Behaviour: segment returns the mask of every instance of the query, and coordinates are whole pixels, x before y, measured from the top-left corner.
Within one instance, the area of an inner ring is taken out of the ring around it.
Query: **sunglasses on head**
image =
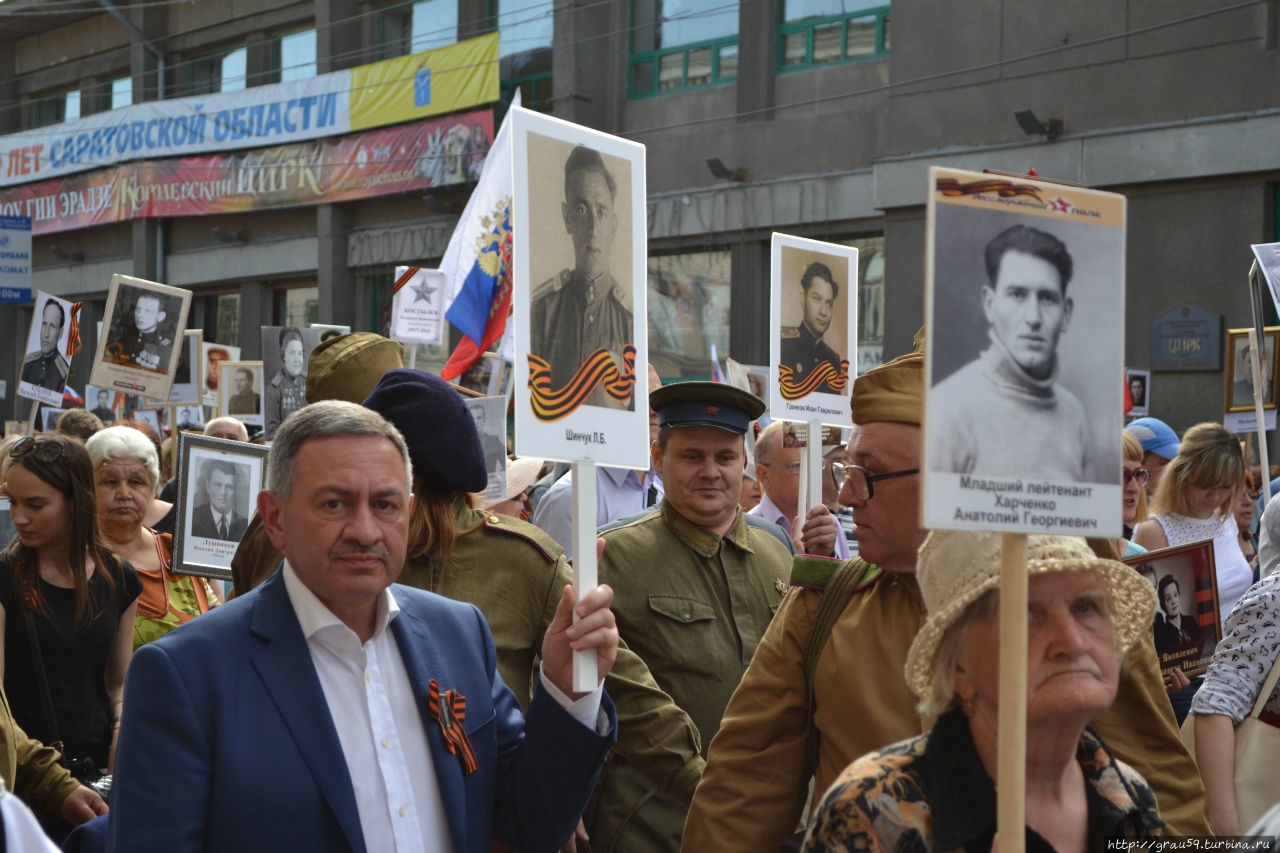
[[[38,461],[48,463],[62,459],[66,449],[63,443],[54,439],[27,436],[17,442],[10,450],[8,455],[12,459],[17,460],[30,456]]]

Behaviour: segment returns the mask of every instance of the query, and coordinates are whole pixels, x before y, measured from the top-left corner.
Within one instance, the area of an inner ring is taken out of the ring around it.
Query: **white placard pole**
[[[1257,433],[1262,483],[1260,489],[1263,495],[1263,506],[1270,498],[1270,483],[1268,450],[1266,438],[1263,406],[1264,402],[1263,376],[1261,372],[1261,360],[1259,356],[1259,343],[1255,326],[1251,326],[1248,331],[1249,347],[1253,381],[1254,402],[1257,419]]]
[[[32,401],[27,421],[26,435],[29,436],[33,435],[35,431],[35,421],[39,405],[39,401]]]
[[[412,369],[416,369],[416,359],[418,347],[417,344],[409,344],[405,345],[408,349],[406,367]]]
[[[807,488],[800,491],[800,504],[798,508],[799,521],[802,528],[809,509],[822,502],[823,483],[821,477],[823,456],[822,449],[822,425],[816,421],[807,423],[808,439],[805,445],[803,464],[807,479]]]
[[[1000,603],[998,729],[1000,734],[997,761],[997,787],[998,793],[997,836],[1000,853],[1025,853],[1025,795],[1027,635],[1027,536],[1023,534],[1002,534]]]
[[[597,521],[597,484],[594,463],[578,461],[572,463],[573,523],[574,556],[573,561],[575,602],[596,587],[598,581],[596,541]],[[596,651],[592,649],[573,653],[573,688],[576,693],[594,691],[599,681]],[[572,620],[576,623],[579,619],[576,609]]]

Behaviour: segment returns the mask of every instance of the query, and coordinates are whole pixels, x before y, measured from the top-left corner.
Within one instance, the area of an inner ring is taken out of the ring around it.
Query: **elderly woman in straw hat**
[[[913,851],[992,848],[996,825],[998,665],[999,535],[934,531],[920,549],[918,576],[929,617],[910,648],[906,666],[907,683],[919,698],[921,713],[938,718],[932,731],[866,755],[849,766],[826,793],[805,842],[805,850]],[[1028,849],[1078,851],[1106,849],[1107,838],[1157,838],[1162,826],[1152,790],[1132,768],[1116,760],[1088,723],[1114,701],[1124,654],[1150,627],[1156,602],[1150,583],[1124,564],[1098,558],[1082,538],[1031,536],[1028,549],[1028,609],[1026,811]]]

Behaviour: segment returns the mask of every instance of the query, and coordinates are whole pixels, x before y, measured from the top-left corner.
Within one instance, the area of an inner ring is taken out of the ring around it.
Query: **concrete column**
[[[885,322],[884,357],[886,361],[912,350],[914,335],[923,323],[925,212],[922,207],[886,211],[884,222],[885,228],[885,299],[884,312]]]
[[[0,76],[0,134],[15,132],[20,129],[20,120],[19,93],[16,77],[13,73],[14,62],[12,58],[15,54],[16,46],[15,40],[9,39],[0,39],[0,56],[10,57],[6,73]]]
[[[317,245],[318,321],[322,323],[346,322],[355,313],[355,277],[348,264],[348,236],[350,229],[350,216],[345,204],[325,204],[317,207]]]
[[[7,339],[10,343],[0,348],[0,374],[7,382],[4,410],[9,413],[8,419],[24,420],[30,407],[30,401],[17,396],[18,387],[32,314],[33,306],[5,305],[4,310],[0,310],[0,338]]]
[[[553,42],[553,80],[554,114],[570,121],[614,133],[620,126],[626,103],[626,79],[629,44],[627,25],[629,16],[627,4],[619,2],[580,4],[563,0],[556,0]]]
[[[180,94],[185,83],[185,74],[178,80],[176,75],[183,72],[166,66],[165,73],[164,93],[157,90],[157,60],[154,54],[136,39],[130,39],[130,62],[133,81],[133,103],[165,98],[166,94]],[[162,7],[154,6],[129,10],[130,17],[135,26],[153,43],[165,36],[167,10]]]
[[[247,35],[245,40],[246,48],[246,87],[253,87],[274,82],[273,39],[260,32],[254,32]]]
[[[360,0],[315,0],[315,7],[317,72],[322,74],[363,64],[367,58],[360,52],[363,45],[373,43],[363,41],[362,21],[366,18],[373,20],[374,15],[361,16],[362,6]]]
[[[774,106],[774,97],[777,7],[776,0],[740,4],[738,71],[736,88],[739,113],[746,113]],[[743,116],[742,121],[755,121],[772,119],[772,111]]]
[[[258,360],[262,358],[260,327],[272,324],[271,304],[272,290],[259,282],[245,282],[239,286],[239,336],[242,360]]]
[[[769,344],[769,305],[770,246],[767,240],[736,243],[731,249],[731,296],[729,312],[730,336],[730,352],[721,355],[730,355],[741,363],[768,364],[770,355]]]
[[[161,272],[157,266],[157,254],[158,242],[161,238],[160,230],[163,226],[161,220],[153,219],[136,219],[131,222],[132,238],[133,276],[156,282]]]
[[[87,386],[92,368],[97,344],[96,329],[97,322],[103,319],[105,301],[85,301],[78,315],[81,343],[81,351],[71,358],[71,362],[68,383],[78,392],[83,395]],[[88,409],[93,405],[87,405]]]

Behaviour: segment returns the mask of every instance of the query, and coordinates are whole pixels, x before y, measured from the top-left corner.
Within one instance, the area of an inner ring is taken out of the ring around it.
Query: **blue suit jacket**
[[[173,631],[135,653],[127,677],[110,818],[111,846],[121,853],[153,851],[366,851],[354,796],[338,736],[280,571],[261,587]],[[606,695],[603,705],[611,720],[611,732],[604,737],[578,723],[539,689],[526,718],[496,670],[494,646],[485,621],[476,607],[398,585],[391,587],[402,612],[390,623],[423,718],[455,850],[489,853],[491,838],[521,850],[556,850],[568,838],[589,799],[598,771],[616,735],[616,715]],[[465,725],[480,768],[466,777],[459,759],[447,752],[439,725],[427,715],[427,685],[430,679],[467,697]]]

